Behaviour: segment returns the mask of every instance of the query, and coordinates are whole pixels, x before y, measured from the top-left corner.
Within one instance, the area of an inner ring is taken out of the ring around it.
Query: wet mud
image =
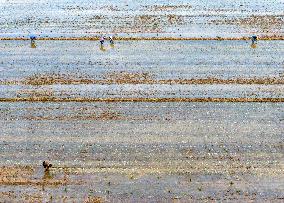
[[[284,202],[284,196],[284,125],[283,19],[282,0],[190,1],[185,0],[170,2],[162,0],[120,1],[63,0],[57,1],[44,0],[10,1],[0,0],[0,198],[1,202],[178,202]],[[114,43],[105,40],[104,45],[99,43],[100,37],[113,35]],[[52,163],[51,167],[43,168],[44,160]],[[251,35],[257,35],[258,41],[252,44]],[[36,35],[36,40],[30,42],[30,34]]]
[[[1,146],[1,177],[0,181],[2,197],[8,200],[39,201],[63,201],[61,200],[85,201],[89,198],[99,198],[102,202],[115,200],[122,201],[162,201],[171,202],[176,199],[182,202],[195,201],[282,201],[283,197],[283,119],[283,103],[190,103],[178,102],[156,103],[141,102],[111,103],[90,102],[82,103],[43,103],[18,102],[14,103],[2,103],[0,110],[1,117],[0,121],[2,126],[0,142]],[[102,119],[94,119],[87,116],[95,112],[97,116],[103,114],[106,110],[112,112],[118,112],[121,117]],[[47,174],[41,166],[41,162],[46,159],[50,160],[53,166]]]

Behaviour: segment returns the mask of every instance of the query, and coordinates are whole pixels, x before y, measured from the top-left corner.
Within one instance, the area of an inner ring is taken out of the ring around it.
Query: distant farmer
[[[105,37],[102,36],[100,39],[101,46],[102,44],[103,46],[105,39]]]
[[[36,48],[36,42],[35,44],[36,36],[37,35],[30,35],[29,38],[30,36],[31,44],[31,48]]]
[[[110,44],[114,44],[113,37],[114,36],[109,36],[109,40]]]
[[[45,171],[49,171],[49,167],[50,169],[52,167],[52,163],[51,165],[48,161],[43,161],[43,163],[42,164],[45,170]]]
[[[33,42],[36,40],[36,35],[30,35],[30,39],[32,43]]]
[[[257,43],[257,37],[258,36],[254,35],[251,37],[252,43],[253,44]]]

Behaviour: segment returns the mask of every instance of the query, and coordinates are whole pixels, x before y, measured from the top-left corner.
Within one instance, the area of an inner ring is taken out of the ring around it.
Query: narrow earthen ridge
[[[188,37],[190,38],[184,37],[186,38],[178,37],[114,37],[114,40],[124,41],[137,40],[135,41],[142,40],[167,40],[169,41],[174,40],[178,40],[182,41],[183,40],[192,41],[219,40],[217,41],[226,40],[231,40],[229,41],[238,40],[250,40],[250,37],[210,37],[206,38],[200,37]],[[85,40],[92,41],[99,40],[100,37],[40,37],[36,39],[39,40],[51,40],[58,41],[63,40],[61,41],[67,40],[65,41]],[[284,40],[284,36],[259,36],[258,39],[261,40]],[[0,41],[3,40],[29,40],[28,38],[22,37],[0,37]]]
[[[63,180],[50,181],[34,180],[21,180],[23,181],[19,180],[21,181],[9,181],[5,182],[5,181],[0,182],[0,185],[11,186],[9,185],[18,186],[40,186],[44,185],[51,186],[55,186],[66,185],[65,181]]]
[[[3,80],[2,82],[0,79],[0,85],[31,85],[35,86],[46,85],[60,84],[64,85],[77,84],[75,85],[82,84],[98,84],[102,85],[119,84],[119,85],[124,84],[138,84],[161,85],[192,85],[199,84],[197,85],[206,84],[212,85],[215,84],[239,84],[243,85],[245,84],[270,85],[279,85],[284,84],[284,76],[278,77],[251,78],[237,78],[227,79],[208,77],[209,78],[177,79],[168,79],[158,80],[151,78],[139,79],[133,77],[121,78],[117,78],[111,79],[113,78],[101,79],[94,79],[86,77],[87,78],[69,78],[65,76],[57,75],[36,75],[28,77],[21,81]]]
[[[284,102],[284,98],[209,98],[156,98],[65,98],[45,97],[29,97],[25,98],[0,98],[0,102],[274,102],[272,103],[280,102]]]

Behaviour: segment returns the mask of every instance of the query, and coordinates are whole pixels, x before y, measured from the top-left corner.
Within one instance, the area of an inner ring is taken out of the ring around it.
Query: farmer
[[[32,35],[29,36],[32,43],[33,42],[34,42],[36,38],[36,36],[32,34]]]
[[[113,37],[114,36],[109,36],[109,40],[110,44],[114,44]]]
[[[29,38],[30,36],[31,44],[31,48],[36,48],[35,39],[36,41],[36,35],[30,35]]]
[[[252,42],[252,44],[256,44],[257,42],[257,36],[255,35],[254,34],[251,38]]]
[[[48,161],[43,161],[43,163],[42,164],[45,170],[46,171],[50,170],[48,169],[52,167],[52,163],[51,165]]]
[[[105,39],[105,37],[103,35],[100,39],[101,46],[102,44],[103,46]]]

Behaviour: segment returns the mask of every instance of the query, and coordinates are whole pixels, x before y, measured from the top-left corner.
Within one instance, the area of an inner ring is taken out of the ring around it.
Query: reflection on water
[[[51,175],[50,170],[46,170],[45,169],[44,174],[42,178],[43,181],[47,181],[53,178],[52,173]]]
[[[51,174],[49,170],[44,170],[44,174],[42,178],[43,183],[42,184],[42,190],[45,191],[45,186],[47,182],[53,179],[53,175]]]
[[[101,51],[106,51],[106,49],[101,43],[100,48]]]
[[[253,189],[258,194],[267,194],[267,198],[280,197],[279,187],[283,173],[279,167],[283,156],[282,140],[283,128],[279,120],[282,116],[283,103],[165,103],[64,103],[1,103],[1,139],[6,141],[1,143],[1,153],[6,155],[0,157],[0,163],[31,165],[38,163],[46,156],[60,166],[44,173],[40,169],[42,187],[39,193],[33,185],[17,186],[10,187],[15,191],[19,190],[23,195],[28,194],[36,190],[47,202],[56,202],[62,195],[71,198],[80,198],[86,195],[110,196],[119,197],[123,194],[140,197],[149,196],[155,197],[160,196],[172,198],[172,194],[185,199],[198,197],[200,193],[220,199],[219,194],[228,194],[227,191],[233,187],[227,173],[240,174],[238,181],[232,180],[241,186],[247,184],[248,177],[251,185],[257,185]],[[20,115],[31,113],[36,119],[38,115],[71,115],[83,113],[101,112],[109,108],[119,111],[132,119],[106,121],[86,120],[80,117],[75,121],[63,119],[46,120],[20,119]],[[7,111],[15,115],[13,122],[7,122]],[[245,187],[242,194],[250,194],[250,187]],[[191,183],[195,190],[190,193],[188,188]],[[32,126],[35,134],[27,129],[28,124]],[[47,199],[52,195],[54,201]],[[200,192],[199,185],[204,186]],[[154,190],[149,190],[149,184]],[[42,150],[37,150],[40,145]]]
[[[31,41],[31,48],[36,48],[37,47],[35,41]]]
[[[102,43],[100,46],[100,50],[103,51],[107,51],[107,49]],[[115,48],[114,43],[110,43],[110,45],[109,45],[111,49]]]
[[[256,43],[252,43],[251,46],[251,48],[257,48],[257,44]]]
[[[160,79],[197,78],[211,77],[222,78],[244,77],[245,78],[273,76],[278,76],[283,70],[283,65],[279,59],[271,56],[282,56],[284,49],[284,41],[279,40],[271,41],[260,41],[256,49],[251,48],[251,41],[189,41],[133,41],[123,42],[115,41],[115,48],[111,49],[109,43],[104,44],[106,52],[102,52],[99,41],[40,41],[40,47],[44,47],[44,51],[34,54],[35,49],[19,46],[24,42],[18,41],[0,42],[0,49],[1,55],[2,67],[12,66],[17,67],[20,63],[26,69],[25,73],[19,73],[19,71],[2,71],[1,80],[29,76],[41,72],[53,72],[52,67],[61,67],[61,72],[78,72],[78,67],[72,63],[65,63],[61,57],[62,50],[66,50],[64,56],[67,61],[76,58],[80,56],[80,63],[85,64],[79,68],[81,73],[91,75],[103,74],[116,71],[133,72],[134,67],[136,72],[148,72]],[[23,62],[32,60],[42,64],[35,69],[33,63]],[[116,62],[108,64],[107,69],[105,68],[106,58]],[[111,51],[111,55],[100,55],[109,51]],[[48,54],[51,60],[45,60]],[[90,56],[93,61],[89,64]],[[99,60],[105,61],[102,63],[97,62]],[[31,45],[29,40],[27,45]],[[92,64],[96,62],[96,67]],[[120,57],[123,55],[128,57]]]

